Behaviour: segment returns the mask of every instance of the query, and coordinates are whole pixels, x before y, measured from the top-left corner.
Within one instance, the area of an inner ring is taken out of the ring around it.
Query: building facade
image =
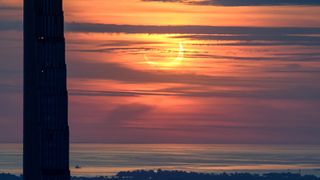
[[[65,54],[64,21],[62,0],[24,0],[24,116],[24,125],[23,172],[24,180],[70,180],[69,163],[69,138],[68,115],[68,95],[67,91]]]

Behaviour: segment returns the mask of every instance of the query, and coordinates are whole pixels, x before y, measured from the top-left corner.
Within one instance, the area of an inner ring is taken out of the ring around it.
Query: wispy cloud
[[[157,26],[125,25],[105,24],[83,23],[76,23],[72,22],[66,24],[66,31],[73,33],[113,33],[142,34],[181,34],[171,37],[174,38],[187,39],[191,40],[220,41],[219,45],[222,46],[320,46],[320,28],[310,27],[232,27],[210,26]],[[136,42],[122,41],[112,41],[107,44],[102,44],[98,47],[94,49],[72,49],[75,50],[85,52],[102,52],[125,51],[147,51],[152,49],[143,47],[129,47],[129,45],[145,45],[154,43],[155,42],[134,41]],[[0,31],[22,31],[22,23],[18,21],[2,21],[0,25]]]
[[[140,90],[132,91],[101,91],[79,90],[70,89],[70,95],[75,96],[86,96],[125,97],[149,96],[180,97],[195,97],[218,98],[242,98],[251,99],[282,100],[297,100],[320,101],[320,95],[318,92],[320,91],[320,87],[312,86],[288,87],[284,87],[276,89],[269,89],[267,88],[263,90],[228,90],[200,90],[208,87],[203,86],[193,92],[189,90],[188,85],[184,88],[180,88],[179,90],[171,89],[163,89],[144,91],[138,91]]]
[[[66,24],[66,31],[70,32],[97,33],[126,33],[135,34],[139,33],[160,34],[239,34],[260,34],[275,35],[298,34],[308,34],[306,35],[315,34],[319,34],[320,28],[312,27],[247,27],[225,26],[199,26],[195,25],[179,26],[163,26],[141,25],[128,25],[106,24],[84,23],[70,22]]]
[[[151,26],[129,25],[99,24],[77,23],[67,23],[66,28],[67,32],[98,33],[123,33],[134,34],[138,33],[153,34],[185,34],[185,36],[175,36],[176,38],[180,38],[196,40],[211,40],[224,41],[218,45],[233,46],[237,45],[242,46],[295,46],[299,45],[304,46],[320,46],[320,35],[319,37],[320,28],[308,27],[236,27],[206,26]],[[110,49],[102,50],[103,51],[107,51]]]
[[[291,79],[290,76],[285,76],[281,78],[255,77],[250,77],[242,76],[238,77],[226,76],[215,76],[195,74],[186,73],[182,74],[167,72],[147,71],[137,70],[114,63],[102,63],[74,62],[70,70],[70,77],[78,79],[84,78],[89,79],[96,80],[96,79],[117,81],[125,83],[142,84],[147,84],[170,83],[185,85],[185,88],[175,89],[163,89],[144,91],[139,90],[123,91],[91,91],[77,90],[71,91],[71,94],[77,96],[142,96],[147,95],[154,96],[158,95],[167,96],[205,97],[222,97],[268,99],[293,99],[316,100],[320,100],[319,90],[320,92],[320,87],[317,83],[320,70],[316,69],[311,72],[307,69],[306,70],[298,65],[293,65],[285,67],[275,68],[270,67],[265,69],[265,71],[279,73],[283,72],[288,73],[304,73],[308,76],[302,76],[299,78]],[[210,89],[210,87],[222,87],[220,86],[227,87],[234,90],[202,90],[205,89]],[[188,88],[195,85],[199,87],[191,91]],[[238,90],[244,87],[251,89],[246,90]],[[316,76],[312,78],[305,79],[305,77],[309,77]]]
[[[192,5],[200,5],[221,6],[287,6],[289,5],[294,6],[298,5],[311,6],[319,6],[320,2],[317,0],[143,0],[141,1],[148,2],[167,2],[182,3]]]
[[[222,45],[227,46],[233,46],[237,45],[246,46],[298,46],[296,45],[305,46],[320,46],[320,36],[316,36],[299,34],[292,34],[288,32],[288,34],[283,34],[279,32],[279,34],[262,34],[259,32],[255,33],[251,33],[239,35],[238,34],[218,35],[193,35],[175,36],[175,38],[189,39],[194,40],[202,40],[209,41],[207,40],[221,41],[219,44],[221,47]]]
[[[220,34],[227,35],[225,34],[242,35],[248,35],[252,34],[259,35],[258,37],[270,38],[274,35],[314,35],[319,34],[320,28],[318,27],[248,27],[226,26],[211,26],[189,25],[156,26],[154,25],[129,25],[107,24],[87,23],[69,22],[65,23],[65,27],[66,32],[79,33],[117,33],[140,34],[207,34],[211,35]],[[22,31],[22,21],[6,21],[2,20],[0,26],[0,30],[17,30]],[[228,36],[225,38],[233,38]]]

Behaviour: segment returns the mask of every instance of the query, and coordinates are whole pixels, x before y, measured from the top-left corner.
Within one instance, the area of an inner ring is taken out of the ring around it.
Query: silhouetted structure
[[[24,180],[70,180],[69,163],[69,133],[67,107],[68,109],[68,99],[66,87],[65,41],[64,38],[64,19],[62,7],[62,0],[24,0],[24,173]]]

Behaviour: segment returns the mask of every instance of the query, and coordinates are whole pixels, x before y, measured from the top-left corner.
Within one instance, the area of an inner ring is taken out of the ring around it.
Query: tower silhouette
[[[65,46],[64,33],[64,20],[62,4],[62,0],[24,0],[24,116],[24,145],[23,172],[24,180],[70,180],[69,163],[69,138],[68,115],[68,99],[66,83]]]

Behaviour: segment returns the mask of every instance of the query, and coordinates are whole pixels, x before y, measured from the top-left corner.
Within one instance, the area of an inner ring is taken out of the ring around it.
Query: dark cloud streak
[[[194,35],[184,35],[176,36],[173,38],[178,38],[195,40],[199,40],[210,41],[210,40],[217,41],[222,41],[218,44],[220,45],[227,46],[239,45],[244,46],[298,46],[296,45],[305,46],[320,46],[320,36],[307,36],[296,34],[297,35],[289,34],[283,34],[275,35],[263,34],[255,33],[255,34],[233,35],[198,35],[200,34]],[[240,42],[236,42],[236,43],[233,41],[242,41]]]
[[[116,33],[139,34],[190,34],[215,35],[248,35],[253,34],[261,38],[270,38],[273,36],[282,37],[286,38],[286,36],[290,35],[297,39],[300,37],[292,35],[308,35],[312,34],[314,35],[319,34],[320,28],[316,27],[248,27],[226,26],[210,26],[190,25],[168,26],[139,25],[128,25],[106,24],[87,23],[67,22],[65,25],[66,32],[73,33]],[[22,21],[0,21],[0,30],[15,30],[22,31]],[[231,36],[227,36],[224,38],[232,38]]]
[[[291,87],[275,89],[255,90],[245,90],[247,91],[239,90],[228,90],[230,91],[223,90],[207,91],[203,90],[203,91],[190,92],[186,86],[186,89],[181,88],[180,90],[168,89],[164,89],[145,91],[101,91],[79,90],[70,89],[70,95],[75,96],[94,96],[117,97],[125,97],[148,96],[187,97],[192,97],[219,98],[239,98],[260,99],[272,100],[270,99],[285,100],[303,100],[314,101],[316,102],[320,100],[320,95],[318,92],[320,91],[320,87],[303,86],[305,87],[299,87],[289,88]]]
[[[84,23],[70,22],[66,24],[66,32],[93,33],[117,33],[140,34],[224,34],[222,35],[229,34],[239,35],[250,34],[266,34],[271,36],[274,35],[279,35],[298,34],[302,35],[319,34],[320,28],[312,27],[248,27],[226,26],[199,26],[195,25],[167,26],[138,25],[126,25],[106,24]]]

